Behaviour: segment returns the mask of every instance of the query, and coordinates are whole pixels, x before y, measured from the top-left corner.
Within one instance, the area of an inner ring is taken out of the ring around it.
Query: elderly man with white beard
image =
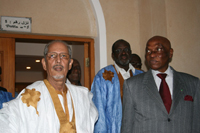
[[[42,60],[42,64],[44,69],[47,73],[47,78],[42,81],[37,81],[32,84],[28,86],[21,92],[17,98],[7,103],[5,103],[3,109],[0,110],[0,131],[4,133],[69,133],[92,133],[94,128],[94,124],[98,117],[98,113],[96,108],[92,101],[93,94],[89,92],[87,88],[70,84],[65,84],[67,72],[71,68],[73,61],[71,58],[71,50],[67,43],[57,40],[51,42],[45,46],[44,53],[44,57]]]

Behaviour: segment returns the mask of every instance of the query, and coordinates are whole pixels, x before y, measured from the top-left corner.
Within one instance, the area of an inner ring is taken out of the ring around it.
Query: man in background
[[[136,69],[129,63],[131,58],[131,51],[130,44],[126,41],[122,39],[120,39],[115,42],[112,47],[112,57],[114,61],[114,65],[111,65],[107,66],[99,71],[96,75],[94,79],[92,84],[91,91],[94,95],[93,100],[98,110],[99,114],[99,118],[95,125],[94,133],[120,133],[122,115],[122,111],[123,83],[125,79],[127,79],[132,76],[142,73],[142,71]]]
[[[145,73],[133,77],[129,79],[124,82],[123,112],[122,125],[121,133],[200,133],[200,101],[200,81],[198,78],[188,74],[180,72],[178,72],[168,65],[171,60],[172,60],[173,52],[170,41],[166,38],[161,36],[154,36],[147,41],[146,48],[146,52],[145,57],[148,65],[151,69]]]
[[[77,62],[79,61],[73,58],[73,64],[71,70],[70,69],[67,75],[67,79],[68,81],[66,82],[72,83],[70,84],[81,86],[81,81],[80,83],[81,77],[81,67],[79,62]]]
[[[140,68],[142,67],[141,57],[140,59],[139,55],[135,54],[131,54],[131,58],[130,62],[134,68],[139,70],[144,71]]]

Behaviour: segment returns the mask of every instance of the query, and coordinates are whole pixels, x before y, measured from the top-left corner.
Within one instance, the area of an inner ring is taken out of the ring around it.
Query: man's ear
[[[69,66],[69,71],[72,67],[73,61],[73,59],[70,59]]]
[[[174,57],[173,56],[173,49],[171,47],[170,52],[170,58]]]
[[[111,53],[111,56],[114,61],[114,53]]]
[[[47,70],[46,66],[46,62],[44,58],[42,58],[42,62],[41,62],[44,70],[46,71]]]
[[[172,60],[173,54],[173,49],[171,48],[169,52],[169,64]]]

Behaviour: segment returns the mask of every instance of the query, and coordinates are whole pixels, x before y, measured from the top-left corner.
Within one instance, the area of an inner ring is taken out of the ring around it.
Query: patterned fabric
[[[93,94],[93,101],[97,108],[99,113],[99,117],[98,120],[95,125],[94,133],[120,133],[121,124],[122,114],[122,106],[120,92],[120,85],[118,76],[113,65],[110,65],[100,70],[96,75],[93,81],[92,88],[91,86],[91,91]],[[105,80],[103,76],[103,74],[106,72],[114,73],[111,80]],[[134,76],[143,72],[139,70],[135,70]]]
[[[12,97],[12,93],[3,91],[0,91],[0,110],[3,106],[3,103],[7,102],[15,98]]]

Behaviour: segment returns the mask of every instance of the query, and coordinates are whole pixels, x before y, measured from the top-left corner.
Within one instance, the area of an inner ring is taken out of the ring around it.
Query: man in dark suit
[[[166,38],[161,36],[154,36],[148,40],[146,47],[146,52],[145,56],[147,63],[151,69],[145,73],[135,76],[127,80],[125,80],[123,88],[124,92],[123,101],[123,114],[121,132],[124,133],[200,133],[200,81],[197,77],[184,73],[175,71],[169,64],[172,58],[173,54],[173,50],[171,47],[170,41]],[[163,78],[160,76],[165,75]]]

